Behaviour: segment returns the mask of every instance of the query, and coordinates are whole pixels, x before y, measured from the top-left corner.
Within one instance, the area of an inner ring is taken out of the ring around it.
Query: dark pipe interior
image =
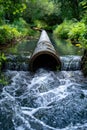
[[[37,56],[34,61],[33,64],[33,70],[35,71],[39,68],[43,68],[52,70],[56,70],[58,65],[58,60],[57,62],[56,58],[51,55],[47,54],[42,54],[38,56]]]

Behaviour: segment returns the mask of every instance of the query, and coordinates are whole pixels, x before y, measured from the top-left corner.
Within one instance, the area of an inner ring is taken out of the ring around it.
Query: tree
[[[81,18],[85,20],[85,21],[87,25],[87,0],[84,0],[80,2],[81,14]]]
[[[24,0],[0,0],[0,6],[2,7],[3,17],[6,19],[4,20],[9,20],[9,22],[12,22],[14,19],[19,17],[23,15],[22,14],[26,7],[26,1]],[[0,13],[1,15],[1,10]]]
[[[54,17],[58,17],[58,16],[60,13],[60,7],[59,6],[61,5],[57,5],[51,0],[52,1],[46,0],[43,1],[41,0],[36,1],[38,0],[31,1],[33,0],[29,0],[28,2],[27,0],[27,7],[25,12],[24,13],[24,17],[27,21],[28,22],[34,22],[36,20],[42,20],[48,23],[53,21],[50,20],[50,18]],[[55,19],[54,21],[56,22]]]
[[[63,16],[63,19],[66,18],[70,19],[75,18],[79,20],[80,14],[79,1],[80,0],[61,0],[61,15]],[[59,0],[59,1],[60,1],[60,0]]]

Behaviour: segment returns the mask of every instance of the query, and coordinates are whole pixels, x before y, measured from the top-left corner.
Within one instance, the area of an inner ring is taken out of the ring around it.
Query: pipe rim
[[[53,57],[56,61],[59,67],[60,65],[61,67],[61,62],[59,57],[57,56],[59,55],[55,55],[53,52],[49,51],[48,51],[44,50],[46,51],[41,51],[37,53],[34,54],[30,59],[30,63],[29,67],[31,71],[35,70],[33,68],[33,64],[36,58],[37,58],[41,55],[45,55],[46,54]]]

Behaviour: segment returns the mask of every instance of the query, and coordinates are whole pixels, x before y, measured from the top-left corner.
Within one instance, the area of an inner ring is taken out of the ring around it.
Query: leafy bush
[[[73,23],[72,21],[65,20],[64,22],[56,27],[53,33],[54,35],[55,36],[59,38],[67,39],[68,38],[68,34],[70,30],[71,26]]]
[[[3,75],[5,74],[1,74],[0,77],[0,85],[7,85],[8,83],[8,82],[5,76]]]
[[[0,73],[3,67],[4,62],[6,61],[6,57],[5,57],[4,53],[0,53]]]
[[[16,28],[12,27],[9,25],[4,25],[0,27],[0,44],[5,44],[10,42],[14,39],[20,36],[20,34]]]
[[[8,84],[7,80],[2,72],[3,66],[6,60],[6,58],[4,54],[5,53],[0,53],[0,84],[3,85],[7,85]]]
[[[25,20],[22,19],[24,18],[19,18],[18,20],[14,20],[13,25],[12,23],[12,27],[15,27],[18,31],[19,32],[21,33],[21,36],[32,35],[33,31],[30,27],[29,24],[27,24]]]
[[[87,28],[82,34],[79,39],[80,45],[81,43],[82,48],[87,49]]]
[[[0,44],[6,44],[12,42],[12,41],[18,39],[16,38],[24,37],[28,35],[33,35],[34,32],[26,22],[21,18],[18,19],[20,20],[16,20],[11,24],[7,24],[0,26]]]
[[[35,26],[40,29],[44,29],[47,28],[47,24],[44,22],[39,20],[35,20],[34,23]]]
[[[69,39],[76,41],[79,41],[80,37],[84,35],[85,33],[86,27],[84,23],[82,22],[76,22],[78,23],[74,23],[71,27],[71,28],[68,34]]]
[[[79,22],[75,21],[66,20],[61,24],[56,27],[53,33],[55,37],[56,35],[57,38],[61,38],[65,39],[66,38],[72,40],[70,41],[74,41],[72,42],[77,46],[85,49],[86,47],[87,49],[87,28],[86,24],[83,19]]]
[[[69,39],[70,39],[75,42],[78,43],[81,43],[79,44],[80,46],[80,47],[85,49],[86,47],[87,49],[87,28],[85,23],[81,21],[82,22],[78,22],[73,25],[70,30],[68,34]],[[77,44],[76,43],[76,45],[77,45]]]

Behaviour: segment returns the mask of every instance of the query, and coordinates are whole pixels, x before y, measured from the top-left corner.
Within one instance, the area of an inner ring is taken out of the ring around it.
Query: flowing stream
[[[53,71],[41,69],[37,70],[36,73],[32,73],[28,71],[28,63],[25,63],[23,59],[23,63],[24,64],[15,64],[17,59],[14,55],[14,57],[9,56],[11,60],[12,59],[13,62],[9,62],[9,63],[10,64],[6,65],[6,70],[5,74],[9,79],[9,84],[6,86],[0,86],[0,130],[87,130],[87,78],[84,77],[80,69],[81,56],[68,55],[64,56],[61,56],[62,67],[61,71]],[[23,56],[22,58],[27,59],[26,55],[25,58]]]

